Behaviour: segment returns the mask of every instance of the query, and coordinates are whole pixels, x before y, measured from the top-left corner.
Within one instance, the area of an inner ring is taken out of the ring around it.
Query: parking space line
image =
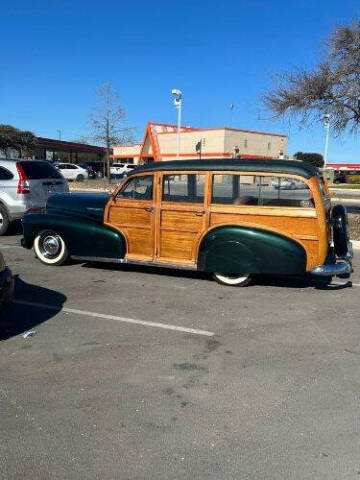
[[[19,300],[14,300],[14,303],[17,304],[46,309],[86,316],[90,317],[116,321],[126,323],[169,330],[197,335],[208,336],[215,336],[214,332],[203,330],[156,322],[134,319],[112,315],[105,314],[81,310],[55,306],[34,302],[30,302]]]

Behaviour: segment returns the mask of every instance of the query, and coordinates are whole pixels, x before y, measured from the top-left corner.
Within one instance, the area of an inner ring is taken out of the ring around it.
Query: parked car
[[[51,193],[68,191],[67,181],[62,176],[59,171],[48,162],[44,161],[30,160],[16,160],[0,159],[0,235],[4,235],[8,229],[11,222],[21,219],[24,214],[28,211],[37,211],[45,208],[46,201]]]
[[[85,169],[88,173],[88,178],[92,179],[96,178],[96,174],[92,166],[87,163],[81,163],[77,165],[81,166],[80,167]]]
[[[67,179],[67,180],[74,181],[82,182],[83,181],[89,177],[88,171],[84,168],[78,165],[70,163],[58,163],[54,166],[62,173],[63,177]]]
[[[123,177],[133,170],[137,167],[137,165],[124,163],[113,163],[110,168],[110,176],[113,178],[119,178]]]
[[[320,276],[349,275],[351,271],[352,249],[348,234],[346,210],[340,204],[332,208],[326,186],[317,169],[309,164],[282,160],[269,161],[224,159],[187,161],[160,162],[142,166],[131,172],[111,194],[62,194],[49,197],[45,213],[26,215],[23,220],[24,237],[21,244],[26,248],[33,248],[38,259],[48,265],[61,265],[70,256],[77,259],[137,264],[211,272],[217,281],[227,285],[246,286],[255,274],[298,275],[309,273]],[[295,179],[304,188],[293,190],[282,190],[274,188],[272,181],[278,179]]]
[[[14,288],[14,278],[10,269],[6,265],[2,254],[0,251],[0,307],[7,306],[10,304],[13,296]]]

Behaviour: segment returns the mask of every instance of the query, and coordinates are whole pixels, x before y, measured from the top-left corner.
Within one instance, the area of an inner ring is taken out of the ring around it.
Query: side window
[[[9,180],[13,179],[13,174],[8,170],[2,167],[0,167],[0,180]]]
[[[259,176],[247,175],[215,174],[213,177],[213,183],[212,202],[216,204],[255,205],[270,206],[307,207],[315,207],[310,190],[306,183],[300,180],[284,177]]]
[[[215,174],[213,177],[213,183],[212,202],[217,204],[258,205],[260,182],[260,177],[252,175]]]
[[[163,183],[162,200],[172,202],[199,203],[204,203],[205,178],[205,174],[175,174],[173,175],[163,175]]]
[[[152,200],[153,194],[153,175],[147,175],[149,176],[134,177],[130,179],[122,189],[118,192],[117,197],[119,198],[135,200]]]
[[[312,197],[311,192],[307,184],[300,180],[284,177],[262,177],[260,191],[260,205],[273,206],[304,207],[314,207],[314,203]]]

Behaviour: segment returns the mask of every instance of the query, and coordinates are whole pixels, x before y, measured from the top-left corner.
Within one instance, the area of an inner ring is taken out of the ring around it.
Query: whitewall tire
[[[240,276],[236,274],[226,274],[215,272],[213,275],[214,279],[219,283],[224,285],[238,287],[244,287],[250,284],[252,280],[252,276],[249,274],[244,274]]]
[[[43,263],[47,265],[61,265],[67,260],[68,256],[68,251],[64,241],[60,235],[53,231],[48,230],[40,232],[35,238],[33,247],[36,257]]]

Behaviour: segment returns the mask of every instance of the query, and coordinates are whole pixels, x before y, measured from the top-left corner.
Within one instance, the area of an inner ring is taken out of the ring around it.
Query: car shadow
[[[0,309],[0,340],[5,340],[25,332],[45,322],[53,317],[61,310],[63,305],[67,298],[66,296],[53,290],[28,283],[25,282],[18,277],[15,277],[15,297],[14,302],[9,307]],[[18,303],[15,302],[34,302],[52,306],[55,309],[50,309]]]
[[[102,263],[100,262],[87,262],[82,264],[82,268],[89,268],[105,270],[116,271],[132,272],[164,276],[175,277],[189,278],[196,279],[211,279],[211,274],[204,272],[200,272],[191,270],[175,269],[160,267],[147,266],[132,264]]]
[[[21,221],[19,220],[17,220],[10,224],[9,228],[8,229],[4,236],[21,235],[23,234],[23,230]]]
[[[352,288],[352,282],[349,280],[343,283],[331,283],[335,280],[330,278],[319,278],[308,275],[304,276],[258,276],[256,279],[256,284],[258,285],[275,287],[284,288],[289,288],[300,289],[311,288],[319,290],[340,290],[348,288]]]
[[[340,290],[352,287],[352,281],[347,281],[340,284],[331,283],[331,278],[326,278],[320,279],[309,275],[303,276],[281,276],[259,275],[254,278],[254,282],[249,285],[265,286],[283,288],[291,288],[298,289],[311,288],[321,290]],[[123,264],[92,262],[87,262],[82,264],[82,268],[90,268],[111,271],[135,272],[140,273],[163,276],[187,278],[192,279],[213,281],[211,273],[188,270],[174,269],[167,268],[147,266],[131,264]]]

